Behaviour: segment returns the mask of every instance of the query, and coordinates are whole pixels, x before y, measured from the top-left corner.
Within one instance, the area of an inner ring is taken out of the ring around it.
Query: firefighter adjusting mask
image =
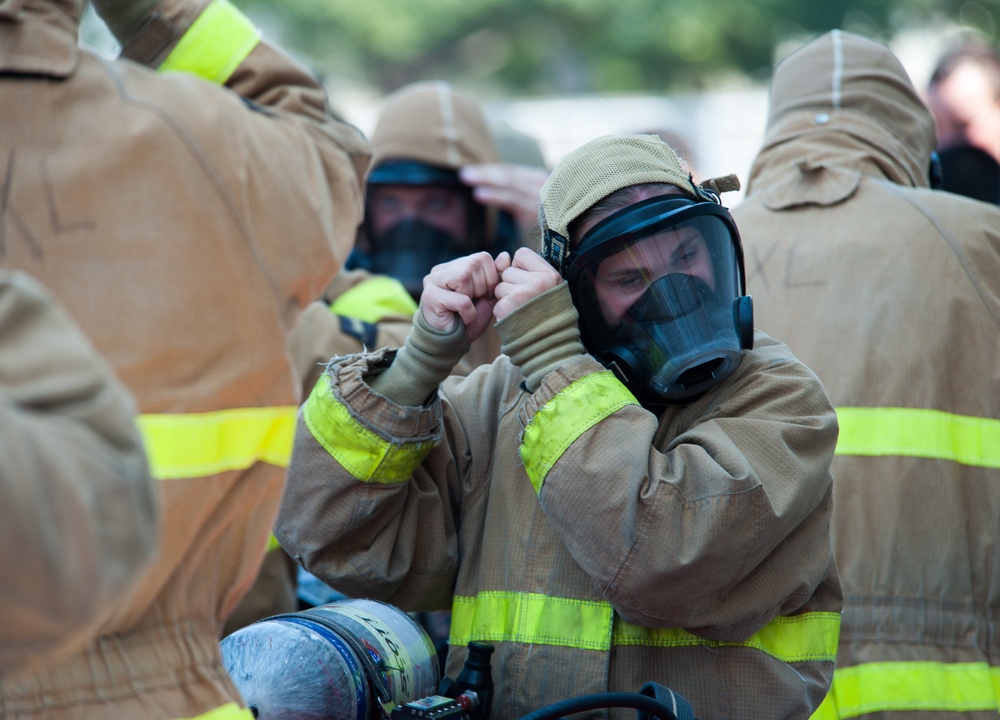
[[[743,349],[752,347],[752,300],[743,294],[743,262],[741,244],[735,224],[727,210],[707,193],[699,200],[676,194],[659,196],[637,202],[604,218],[586,233],[569,257],[564,273],[579,313],[582,341],[589,352],[614,372],[642,402],[650,404],[691,402],[726,379],[740,364]]]
[[[361,257],[356,259],[356,265],[398,279],[416,299],[421,293],[423,279],[435,265],[455,259],[480,248],[484,232],[483,207],[473,200],[470,189],[460,182],[455,171],[412,161],[387,162],[369,174],[364,227],[367,246]]]

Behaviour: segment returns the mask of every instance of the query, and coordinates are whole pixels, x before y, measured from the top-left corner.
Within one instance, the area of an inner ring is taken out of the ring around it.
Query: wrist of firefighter
[[[407,406],[422,406],[430,398],[444,379],[450,375],[455,365],[468,352],[470,345],[463,323],[459,321],[450,331],[444,332],[431,327],[423,318],[422,312],[418,310],[414,315],[413,324],[403,346],[397,353],[391,365],[384,372],[368,379],[368,384],[374,390],[398,405]]]
[[[573,304],[567,283],[563,283],[537,296],[512,312],[495,325],[502,341],[501,350],[521,371],[525,378],[525,384],[529,391],[535,392],[545,375],[570,358],[585,354],[585,350],[580,338],[578,312]]]

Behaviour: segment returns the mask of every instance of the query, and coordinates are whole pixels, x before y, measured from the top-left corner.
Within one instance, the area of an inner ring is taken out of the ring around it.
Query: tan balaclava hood
[[[886,46],[853,34],[835,30],[810,42],[777,63],[771,82],[769,115],[764,150],[795,138],[818,133],[839,133],[854,137],[893,160],[891,168],[885,168],[893,181],[916,186],[927,186],[930,156],[935,144],[935,130],[932,116],[920,98],[901,63]],[[895,177],[901,171],[905,177]]]
[[[428,81],[414,83],[398,90],[388,96],[371,137],[373,154],[371,167],[377,167],[386,160],[410,160],[456,170],[464,165],[498,161],[499,157],[494,142],[480,108],[474,101],[445,82]]]
[[[79,60],[78,28],[83,14],[83,0],[0,0],[0,63],[6,73],[20,73],[58,78],[65,78],[76,70]]]
[[[734,175],[710,179],[697,186],[672,148],[656,135],[609,135],[591,141],[563,157],[553,170],[540,191],[544,253],[554,253],[554,264],[562,264],[562,255],[569,237],[569,225],[599,200],[622,188],[649,183],[671,184],[696,201],[710,199],[702,188],[710,188],[715,194],[739,189],[739,183]]]

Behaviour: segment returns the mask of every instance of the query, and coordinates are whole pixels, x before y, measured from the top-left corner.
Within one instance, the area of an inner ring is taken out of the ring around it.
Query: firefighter
[[[447,83],[426,81],[407,85],[388,96],[372,135],[373,165],[366,178],[367,215],[348,269],[343,270],[303,314],[291,338],[291,351],[307,397],[330,357],[371,349],[401,346],[409,330],[426,275],[434,265],[483,249],[495,254],[531,242],[536,221],[538,191],[547,176],[539,150],[534,157],[524,149],[534,141],[528,136],[518,136],[510,126],[488,125],[476,101]],[[499,352],[499,338],[488,332],[455,370],[465,375],[480,364],[491,362]]]
[[[837,410],[841,431],[834,464],[833,543],[846,597],[832,692],[817,717],[997,718],[1000,653],[995,625],[1000,614],[1000,434],[1000,209],[928,186],[936,126],[899,60],[883,45],[850,33],[834,31],[811,41],[782,60],[773,72],[767,133],[751,169],[746,198],[734,212],[745,239],[749,276],[761,325],[782,336],[819,375]]]
[[[361,178],[371,156],[360,132],[332,117],[323,88],[305,69],[262,39],[257,29],[227,0],[95,0],[92,5],[122,44],[122,60],[108,60],[79,48],[77,32],[84,4],[78,0],[1,0],[0,5],[0,122],[4,129],[0,147],[5,168],[2,262],[36,276],[56,295],[135,396],[152,475],[160,481],[163,515],[159,557],[129,593],[120,594],[93,640],[70,657],[0,686],[0,712],[21,718],[216,719],[251,717],[222,665],[218,644],[224,622],[252,583],[261,565],[284,482],[299,397],[285,352],[287,334],[302,307],[318,296],[347,256],[363,211]]]
[[[290,352],[302,381],[304,398],[308,396],[331,357],[384,347],[399,347],[406,340],[422,287],[422,277],[436,263],[478,249],[509,249],[526,244],[537,245],[537,197],[548,172],[536,140],[503,123],[488,126],[477,103],[445,82],[419,82],[389,95],[372,137],[376,168],[368,176],[369,211],[368,232],[359,231],[357,259],[360,265],[377,265],[382,274],[359,268],[342,270],[324,291],[322,298],[305,309],[290,338]],[[488,332],[452,371],[462,376],[499,355],[499,336]],[[447,612],[416,615],[442,652],[447,639]],[[298,595],[312,602],[340,595],[303,571],[296,571],[303,585]],[[444,226],[442,207],[448,207],[459,218],[447,232],[434,225]],[[278,566],[287,556],[277,546],[268,556],[264,567]],[[234,617],[227,626],[228,632],[263,614],[256,610],[248,616]],[[411,202],[409,219],[400,217],[405,202]],[[400,242],[414,244],[394,258]],[[388,242],[372,242],[384,234],[392,239]]]
[[[302,408],[285,499],[275,529],[281,544],[309,570],[348,595],[381,599],[408,610],[453,609],[447,674],[455,678],[472,640],[495,644],[493,718],[509,720],[571,696],[611,691],[637,691],[647,681],[658,681],[688,698],[700,718],[804,718],[819,705],[831,681],[841,598],[829,540],[832,457],[837,435],[837,420],[821,383],[783,344],[753,329],[752,308],[744,292],[740,236],[715,192],[694,184],[669,146],[653,136],[607,136],[582,146],[559,162],[541,191],[543,256],[525,248],[493,258],[485,251],[437,266],[427,277],[415,322],[403,348],[335,359]],[[465,378],[446,377],[468,346],[495,318],[505,354]],[[734,182],[712,180],[709,187],[732,190]]]
[[[937,62],[929,80],[925,95],[936,124],[937,148],[942,170],[941,189],[1000,205],[1000,52],[984,40],[969,38],[948,50]]]
[[[0,511],[2,518],[0,618],[0,677],[7,677],[53,661],[77,649],[89,638],[116,596],[127,591],[155,555],[158,524],[156,486],[149,472],[134,414],[134,402],[72,321],[39,284],[24,274],[4,270],[0,272],[0,384],[4,397],[0,412],[3,463],[0,467]]]
[[[1000,162],[1000,52],[986,41],[975,39],[968,39],[948,50],[937,62],[929,80],[926,94],[929,107],[935,119],[938,148],[942,150],[958,146],[978,147]]]

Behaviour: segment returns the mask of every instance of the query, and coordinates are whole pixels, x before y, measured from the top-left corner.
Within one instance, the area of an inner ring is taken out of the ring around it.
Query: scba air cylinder
[[[440,675],[437,656],[429,636],[413,619],[393,606],[372,600],[346,599],[296,613],[271,617],[245,627],[222,639],[221,648],[224,664],[254,716],[263,720],[373,720],[381,715],[379,694],[387,693],[396,705],[434,694]]]

